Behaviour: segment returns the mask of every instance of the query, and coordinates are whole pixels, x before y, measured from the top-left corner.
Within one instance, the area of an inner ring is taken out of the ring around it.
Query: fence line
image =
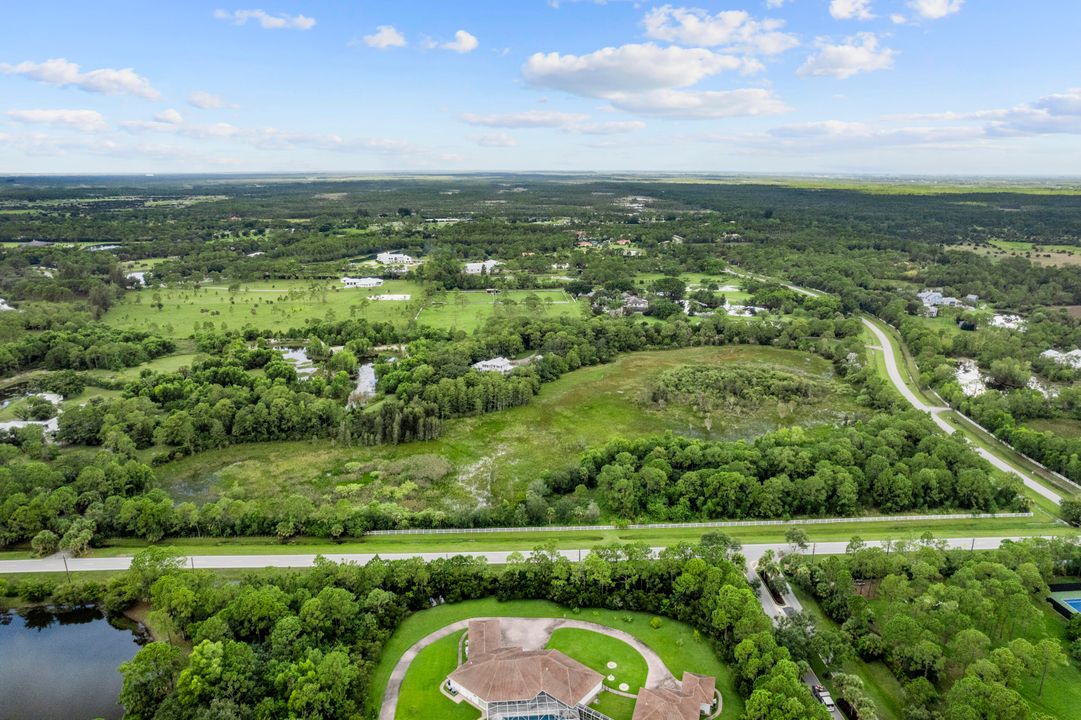
[[[615,525],[540,526],[483,528],[420,528],[366,531],[367,536],[490,533],[569,532],[612,530],[692,529],[707,528],[837,524],[848,523],[876,523],[881,522],[1029,518],[1033,516],[1032,512],[1016,513],[995,513],[916,515],[867,516],[843,518],[813,518],[782,520],[747,520]]]

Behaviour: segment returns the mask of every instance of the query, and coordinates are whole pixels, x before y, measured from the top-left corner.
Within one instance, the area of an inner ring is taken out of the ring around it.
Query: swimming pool
[[[1076,612],[1081,613],[1081,598],[1076,598],[1074,599],[1066,599],[1062,600],[1062,602]]]

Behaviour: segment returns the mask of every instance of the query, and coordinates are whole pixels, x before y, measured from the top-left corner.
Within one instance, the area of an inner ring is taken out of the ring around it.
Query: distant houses
[[[340,280],[346,288],[370,288],[379,287],[384,284],[384,280],[380,278],[366,277],[360,278],[348,277],[344,277]]]
[[[944,296],[942,292],[938,290],[929,289],[917,293],[917,295],[930,317],[935,317],[938,315],[939,307],[959,307],[963,305],[962,301],[955,297],[949,296]],[[978,296],[975,296],[978,302]]]

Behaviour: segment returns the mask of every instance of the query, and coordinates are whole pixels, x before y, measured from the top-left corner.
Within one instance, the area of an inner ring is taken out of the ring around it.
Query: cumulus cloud
[[[794,35],[779,31],[785,24],[780,20],[756,20],[744,11],[722,11],[712,15],[703,9],[674,7],[667,5],[648,11],[643,21],[647,38],[689,45],[709,47],[726,46],[739,52],[770,55],[778,54],[799,44],[798,39]]]
[[[13,65],[0,62],[0,72],[12,75],[20,75],[41,82],[62,87],[76,87],[85,91],[113,95],[131,95],[151,100],[157,100],[162,96],[151,84],[148,79],[139,75],[131,68],[118,69],[104,68],[82,72],[79,65],[62,58],[53,58],[40,63],[26,61]]]
[[[199,109],[214,109],[228,106],[221,97],[204,91],[196,91],[189,94],[187,100],[188,104]]]
[[[517,141],[507,133],[494,133],[478,136],[475,139],[476,144],[482,147],[497,148],[505,148],[517,146]]]
[[[381,25],[376,28],[376,32],[366,35],[362,38],[364,45],[378,49],[386,49],[404,47],[407,45],[405,36],[392,25]]]
[[[871,0],[831,0],[829,11],[832,17],[836,19],[846,19],[869,20],[875,17],[871,10]]]
[[[769,90],[758,88],[748,88],[723,91],[656,90],[643,93],[615,95],[609,99],[614,106],[628,112],[665,117],[696,119],[714,119],[778,114],[791,110]]]
[[[180,124],[184,122],[182,115],[175,108],[169,108],[154,116],[154,120],[160,122],[172,124]]]
[[[476,49],[479,45],[478,39],[470,33],[464,30],[458,30],[455,34],[454,40],[443,43],[440,47],[444,49],[460,53],[468,53]]]
[[[916,12],[921,18],[930,19],[940,19],[949,15],[959,12],[964,4],[964,0],[910,0],[907,5]]]
[[[848,38],[841,44],[830,44],[828,40],[821,39],[817,42],[818,52],[810,56],[796,72],[801,76],[810,76],[819,77],[828,76],[845,79],[861,73],[887,69],[893,65],[894,51],[887,48],[879,48],[878,38],[872,33],[860,33],[855,36]]]
[[[587,114],[532,110],[521,112],[483,115],[470,113],[463,114],[460,120],[472,125],[497,128],[522,129],[535,128],[551,128],[578,134],[613,134],[630,132],[644,128],[646,124],[640,121],[621,121],[593,122]]]
[[[275,15],[268,13],[261,9],[241,10],[228,11],[219,9],[214,12],[214,17],[218,19],[231,22],[235,25],[244,25],[252,20],[264,29],[309,30],[316,25],[316,19],[300,14],[293,16],[284,13]]]
[[[61,126],[85,132],[96,132],[106,129],[106,123],[104,117],[97,111],[81,109],[27,109],[25,110],[11,110],[7,112],[6,116],[16,122],[29,125],[46,125]]]
[[[660,47],[652,43],[608,47],[583,55],[561,54],[557,52],[533,54],[523,68],[523,75],[530,84],[557,89],[575,94],[596,97],[606,97],[611,94],[690,86],[705,78],[727,70],[739,70],[744,62],[736,56],[716,53],[703,48]]]

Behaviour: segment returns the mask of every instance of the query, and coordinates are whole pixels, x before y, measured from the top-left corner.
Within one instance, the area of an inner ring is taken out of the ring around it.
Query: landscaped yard
[[[676,678],[688,671],[715,676],[725,706],[720,717],[734,720],[742,715],[744,701],[737,695],[731,670],[716,657],[708,640],[700,636],[689,626],[666,618],[658,630],[649,626],[651,615],[644,613],[590,609],[574,611],[546,601],[519,601],[503,602],[490,598],[480,600],[444,605],[416,613],[405,620],[385,645],[382,656],[374,671],[368,701],[369,711],[373,712],[380,707],[385,689],[392,670],[409,647],[433,632],[454,622],[479,617],[534,617],[571,618],[616,628],[632,634],[655,651]],[[417,671],[419,656],[411,665],[404,682],[411,682],[410,675],[418,673],[417,683],[434,678],[435,669]],[[436,660],[443,663],[442,670],[446,663],[445,655],[437,655]],[[605,697],[606,702],[622,705]],[[445,647],[441,652],[449,652]]]
[[[480,717],[480,712],[466,701],[455,703],[440,691],[444,679],[457,668],[459,641],[466,631],[461,631],[444,637],[420,651],[413,661],[402,683],[395,717],[404,720],[416,718],[438,718],[442,720],[473,720]]]
[[[559,628],[554,631],[547,647],[558,650],[605,676],[604,685],[625,692],[636,693],[645,683],[648,669],[645,660],[638,651],[623,641],[613,637],[592,631],[572,628]],[[610,667],[608,663],[615,663],[615,667]]]

